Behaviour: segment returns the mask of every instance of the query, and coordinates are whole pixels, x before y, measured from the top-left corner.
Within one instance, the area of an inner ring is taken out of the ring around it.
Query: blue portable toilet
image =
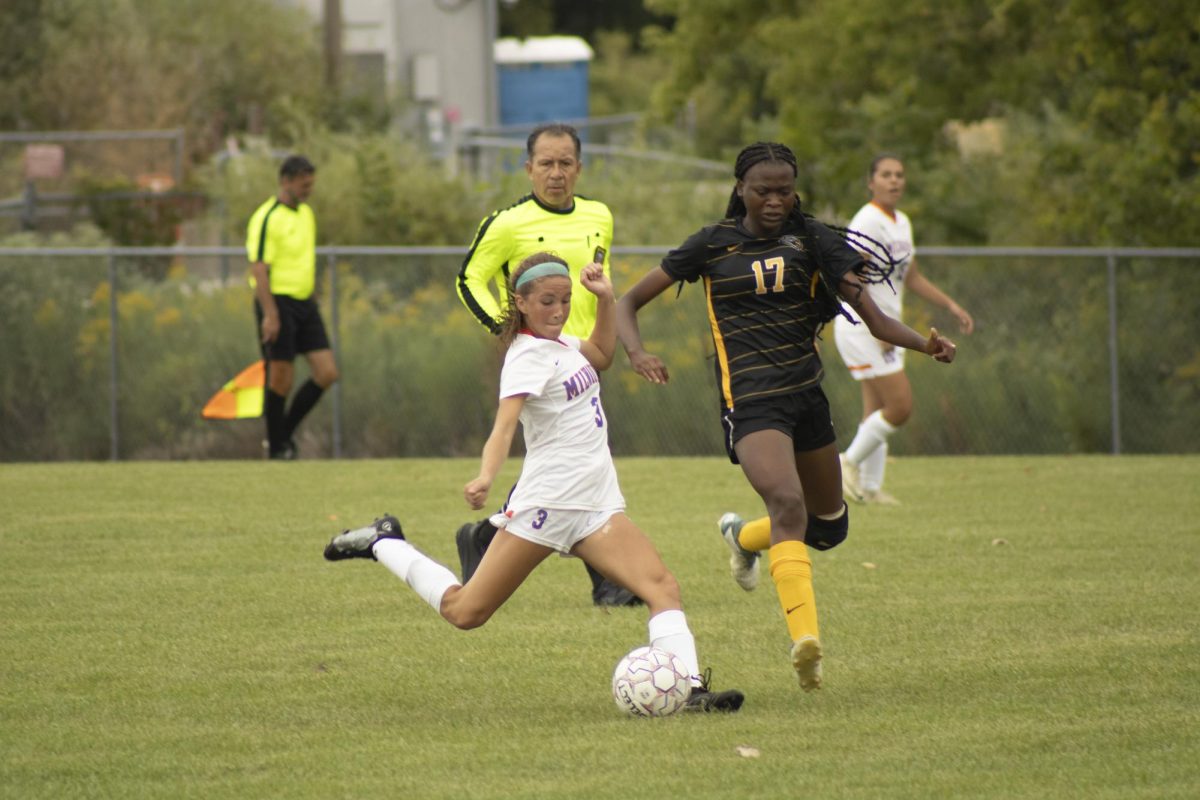
[[[588,83],[588,69],[594,52],[583,39],[573,36],[548,36],[523,39],[505,38],[496,40],[494,50],[499,96],[500,125],[535,124],[550,121],[587,118],[589,114]]]

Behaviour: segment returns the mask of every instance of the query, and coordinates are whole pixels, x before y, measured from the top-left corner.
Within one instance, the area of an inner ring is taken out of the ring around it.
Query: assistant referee
[[[297,453],[294,434],[299,424],[338,377],[338,370],[314,294],[316,230],[315,216],[307,201],[315,184],[315,167],[304,155],[293,155],[285,159],[279,171],[279,192],[259,206],[248,222],[246,246],[261,346],[268,376],[263,406],[267,432],[267,456],[272,459],[295,460]],[[306,356],[311,374],[286,407],[294,379],[294,360],[298,353]]]

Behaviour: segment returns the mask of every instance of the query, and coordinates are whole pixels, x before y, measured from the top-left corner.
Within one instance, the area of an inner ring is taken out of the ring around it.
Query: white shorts
[[[881,342],[872,336],[866,324],[862,323],[855,325],[842,317],[838,317],[834,324],[834,338],[840,357],[854,379],[859,381],[898,373],[904,369],[905,349]]]
[[[599,530],[616,514],[624,511],[624,506],[597,511],[585,510],[532,508],[516,511],[510,509],[493,515],[490,519],[491,524],[521,538],[553,549],[564,555],[569,554],[575,544]]]

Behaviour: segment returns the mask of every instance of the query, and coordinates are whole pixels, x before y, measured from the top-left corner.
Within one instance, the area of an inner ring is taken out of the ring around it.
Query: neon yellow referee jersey
[[[256,210],[248,223],[246,249],[250,263],[261,262],[269,266],[270,293],[288,296],[298,300],[308,299],[314,292],[316,231],[315,217],[309,205],[302,203],[294,210],[274,196]],[[254,287],[256,282],[251,273],[250,284]]]
[[[501,301],[507,304],[507,284],[510,273],[528,256],[543,251],[556,254],[568,264],[573,284],[570,314],[562,333],[586,339],[595,325],[597,299],[580,284],[581,270],[599,255],[606,273],[611,276],[609,261],[613,231],[612,215],[606,204],[576,195],[572,209],[564,211],[547,207],[530,194],[509,207],[495,212],[482,221],[457,277],[456,288],[459,297],[480,323],[494,333],[499,333],[502,307],[487,285],[494,280]]]

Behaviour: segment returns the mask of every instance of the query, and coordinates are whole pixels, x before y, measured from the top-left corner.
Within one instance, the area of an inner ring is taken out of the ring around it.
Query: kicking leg
[[[461,584],[451,571],[422,553],[409,543],[395,517],[385,515],[368,526],[344,532],[332,539],[325,549],[325,559],[333,561],[354,558],[370,558],[378,561],[403,580],[427,603],[449,622],[462,630],[482,626],[512,594],[536,566],[553,551],[549,548],[520,539],[504,531],[498,533],[474,576],[465,584]]]

